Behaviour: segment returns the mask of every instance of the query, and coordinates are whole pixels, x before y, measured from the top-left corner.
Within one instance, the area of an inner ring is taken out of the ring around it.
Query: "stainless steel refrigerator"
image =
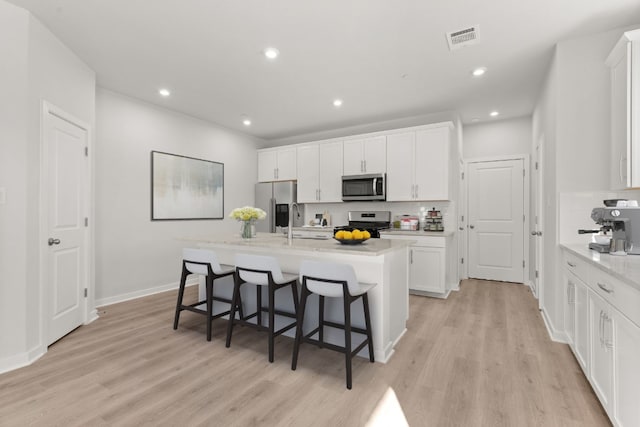
[[[285,231],[288,224],[291,205],[297,201],[297,184],[293,181],[282,181],[284,182],[262,183],[255,184],[255,206],[262,209],[268,214],[265,220],[256,221],[256,231],[261,232],[268,232],[272,233]],[[304,225],[304,205],[296,205],[292,207],[293,221],[293,226],[298,227]]]

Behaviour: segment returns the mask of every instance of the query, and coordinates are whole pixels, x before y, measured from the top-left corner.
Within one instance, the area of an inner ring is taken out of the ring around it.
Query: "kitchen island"
[[[372,239],[358,245],[343,245],[333,239],[298,239],[288,240],[283,234],[259,233],[255,238],[245,240],[236,235],[221,235],[182,239],[192,246],[210,248],[215,251],[221,263],[233,265],[236,253],[276,256],[279,261],[283,272],[298,273],[301,261],[307,259],[352,264],[359,282],[374,283],[378,284],[369,293],[369,297],[375,358],[377,362],[386,363],[393,353],[393,349],[406,330],[406,322],[408,318],[408,249],[413,242],[404,240]],[[325,304],[325,319],[343,323],[342,299],[327,298]],[[313,294],[313,299],[309,300],[305,316],[305,333],[316,327],[318,314],[317,304],[317,296]],[[276,292],[276,306],[281,310],[293,312],[293,306],[291,294],[287,288]],[[245,285],[242,290],[243,304],[247,313],[255,311],[255,290]],[[364,328],[364,318],[362,305],[359,301],[352,304],[352,325]],[[342,331],[331,328],[325,328],[325,340],[342,346],[344,340]],[[216,294],[230,296],[230,286],[217,286]],[[360,337],[354,334],[354,346],[358,345]],[[366,347],[360,354],[367,358]],[[286,335],[293,337],[295,332],[291,330]]]

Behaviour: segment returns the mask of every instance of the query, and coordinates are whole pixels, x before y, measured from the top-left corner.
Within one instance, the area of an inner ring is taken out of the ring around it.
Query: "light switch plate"
[[[0,187],[0,205],[4,205],[6,202],[6,190],[3,186],[1,189]]]

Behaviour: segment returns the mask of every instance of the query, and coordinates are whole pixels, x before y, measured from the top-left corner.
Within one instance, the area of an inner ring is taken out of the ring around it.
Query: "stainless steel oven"
[[[342,201],[382,201],[386,200],[386,174],[368,174],[364,175],[358,175],[342,176]]]

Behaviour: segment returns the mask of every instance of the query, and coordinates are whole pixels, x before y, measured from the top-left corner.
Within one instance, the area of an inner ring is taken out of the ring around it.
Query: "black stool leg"
[[[308,296],[309,292],[304,283],[301,291],[301,298],[296,328],[296,335],[294,343],[294,348],[292,361],[292,365],[291,369],[296,371],[299,349],[302,340],[303,332],[303,322],[305,313],[305,309]]]
[[[183,261],[183,265],[181,277],[178,296],[176,306],[173,329],[176,330],[178,326],[179,318],[183,301],[183,298],[185,289],[186,279],[188,275],[188,271],[185,266]]]
[[[230,310],[229,319],[227,324],[227,328],[226,347],[229,348],[231,343],[232,333],[233,328],[235,319],[236,307],[240,298],[240,287],[242,283],[242,278],[241,280],[238,274],[234,278],[234,287],[231,305]]]
[[[344,307],[345,329],[345,351],[346,373],[346,384],[348,389],[352,389],[352,358],[351,351],[352,353],[351,338],[351,314],[350,312],[351,300],[345,292],[344,299]]]
[[[372,332],[370,316],[368,298],[367,292],[362,295],[363,307],[364,307],[365,325],[367,334],[367,338],[369,350],[369,354],[370,362],[373,363],[374,361],[374,355],[372,337]]]
[[[212,333],[212,327],[213,291],[213,276],[207,275],[205,280],[206,282],[206,300],[207,322],[207,341],[211,341]]]
[[[322,348],[324,343],[323,339],[324,333],[323,335],[324,329],[324,309],[325,297],[321,295],[319,295],[319,328],[318,335],[319,347]]]
[[[275,306],[275,286],[270,283],[268,287],[269,297],[269,304],[268,311],[269,319],[268,340],[269,362],[273,364],[274,358],[274,346],[275,324],[275,312],[274,314]]]
[[[258,326],[262,326],[262,288],[260,285],[256,285],[256,304],[257,310],[256,308],[257,316],[257,324]]]

